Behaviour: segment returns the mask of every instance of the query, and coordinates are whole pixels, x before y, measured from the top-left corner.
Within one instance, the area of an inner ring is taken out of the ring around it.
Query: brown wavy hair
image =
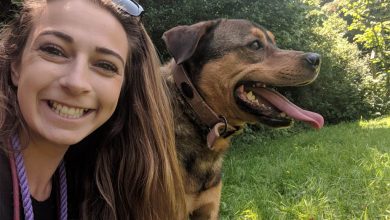
[[[125,70],[125,78],[117,106],[115,111],[108,121],[81,142],[71,146],[65,156],[68,174],[70,218],[80,219],[163,219],[183,219],[185,214],[184,191],[179,170],[175,147],[172,115],[166,87],[162,79],[159,69],[160,64],[154,47],[139,18],[131,16],[121,11],[109,0],[89,0],[107,10],[120,21],[127,34],[129,49]],[[0,37],[0,145],[5,146],[11,135],[18,131],[25,130],[26,125],[21,116],[16,97],[16,89],[11,82],[10,62],[20,60],[26,41],[33,27],[35,18],[44,8],[47,3],[55,0],[25,0],[19,15],[1,30]]]

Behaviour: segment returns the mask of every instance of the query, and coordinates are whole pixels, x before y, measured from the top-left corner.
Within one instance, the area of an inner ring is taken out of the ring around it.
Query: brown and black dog
[[[274,127],[287,127],[292,123],[292,119],[304,121],[316,128],[322,127],[324,122],[321,115],[300,108],[289,101],[274,89],[277,87],[305,85],[313,81],[318,75],[320,64],[320,55],[313,53],[306,53],[298,51],[277,49],[273,34],[262,27],[247,20],[232,20],[221,19],[202,22],[189,26],[178,26],[164,33],[163,38],[174,60],[162,67],[162,71],[172,95],[172,101],[174,110],[177,151],[186,192],[186,203],[190,219],[218,219],[222,184],[221,179],[223,155],[229,147],[230,137],[237,133],[248,123],[261,123]]]

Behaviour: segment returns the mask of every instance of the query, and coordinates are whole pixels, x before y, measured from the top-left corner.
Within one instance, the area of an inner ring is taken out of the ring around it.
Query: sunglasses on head
[[[113,0],[114,3],[119,6],[120,9],[124,11],[133,16],[139,17],[144,11],[143,7],[139,4],[136,2],[132,0]]]

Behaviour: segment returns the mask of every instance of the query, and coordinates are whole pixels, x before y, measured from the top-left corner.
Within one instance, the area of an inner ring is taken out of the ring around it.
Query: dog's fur
[[[163,66],[162,71],[171,93],[175,120],[176,145],[186,193],[186,205],[191,219],[218,219],[222,184],[221,180],[223,155],[228,148],[230,137],[219,137],[215,142],[212,148],[207,148],[204,125],[199,122],[175,85],[172,75],[172,70],[177,63],[182,64],[193,84],[209,106],[219,115],[223,115],[227,120],[230,127],[241,128],[248,123],[262,123],[274,127],[290,126],[291,120],[280,116],[280,112],[269,106],[269,102],[256,96],[262,106],[254,109],[237,96],[237,88],[241,85],[245,85],[245,89],[248,84],[259,82],[275,87],[284,86],[297,86],[307,84],[314,80],[318,74],[319,56],[315,54],[296,51],[278,49],[275,44],[274,35],[262,27],[247,20],[227,20],[223,19],[203,22],[188,26],[178,26],[166,32],[163,37],[168,49],[175,59]]]

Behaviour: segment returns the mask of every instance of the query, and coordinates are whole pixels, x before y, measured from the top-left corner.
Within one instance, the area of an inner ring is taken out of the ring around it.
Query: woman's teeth
[[[81,117],[89,110],[87,109],[81,108],[77,108],[63,105],[53,101],[49,101],[49,105],[53,111],[54,111],[59,115],[66,118],[76,119]]]

